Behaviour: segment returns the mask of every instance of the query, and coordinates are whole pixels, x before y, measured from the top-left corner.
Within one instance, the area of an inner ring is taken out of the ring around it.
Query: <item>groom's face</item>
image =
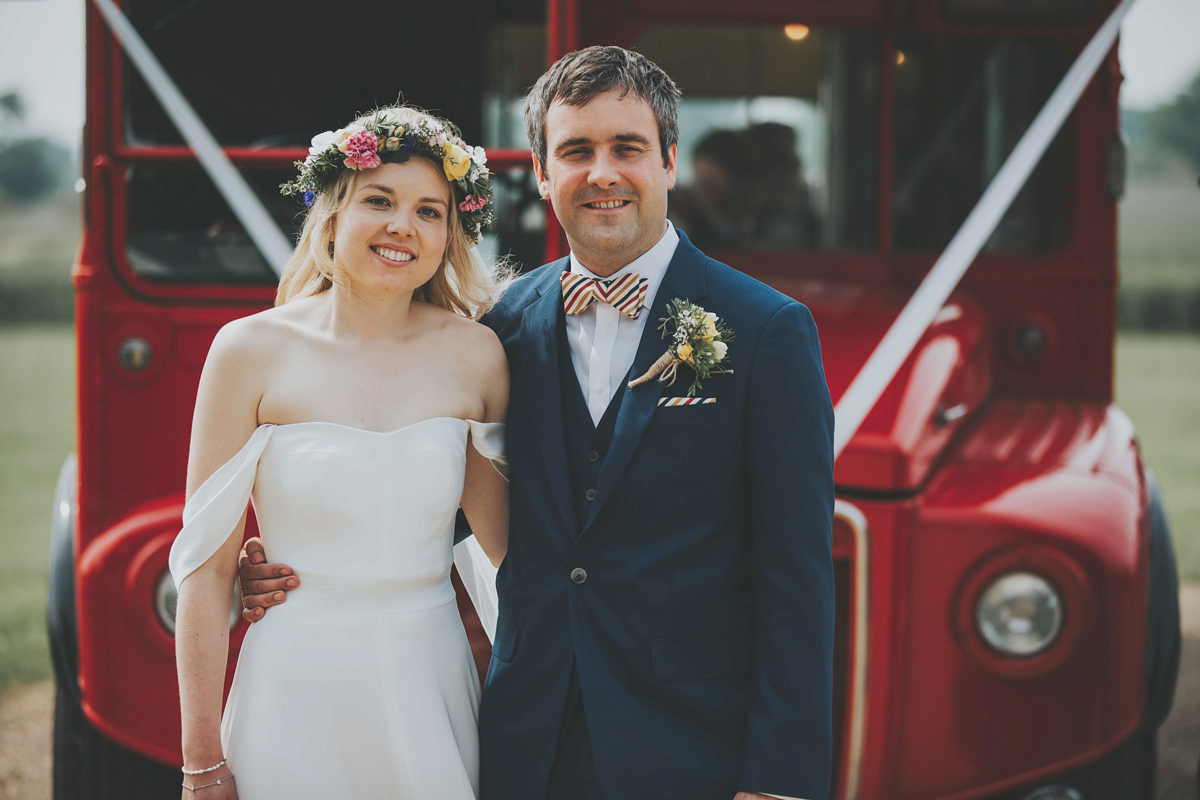
[[[651,248],[665,232],[668,190],[674,186],[676,174],[676,146],[671,146],[664,166],[656,120],[649,104],[641,98],[614,90],[599,95],[580,107],[556,101],[547,110],[545,122],[546,164],[534,163],[541,195],[550,201],[577,259],[598,275],[612,274]]]

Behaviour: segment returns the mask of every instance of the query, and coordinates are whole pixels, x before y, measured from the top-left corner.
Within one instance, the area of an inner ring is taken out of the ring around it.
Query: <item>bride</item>
[[[299,243],[281,280],[276,307],[227,324],[214,339],[200,382],[191,437],[184,526],[171,552],[171,571],[178,586],[177,659],[181,694],[184,798],[263,800],[285,797],[475,798],[478,792],[477,718],[479,682],[449,580],[455,514],[460,505],[490,562],[499,564],[507,544],[507,485],[500,473],[509,378],[503,348],[491,331],[476,322],[500,286],[472,249],[490,212],[490,188],[482,150],[465,145],[449,123],[409,107],[387,107],[342,129],[317,136],[297,179],[283,188],[310,205]],[[271,554],[294,566],[303,583],[282,607],[247,633],[222,717],[230,601],[249,497]]]

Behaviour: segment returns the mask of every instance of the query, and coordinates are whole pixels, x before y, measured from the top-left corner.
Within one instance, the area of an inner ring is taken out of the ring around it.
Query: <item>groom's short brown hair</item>
[[[548,108],[556,101],[581,107],[600,94],[619,89],[623,96],[631,93],[649,103],[656,119],[664,166],[668,166],[668,150],[678,139],[678,106],[681,93],[672,79],[658,66],[641,54],[616,46],[593,46],[564,55],[540,77],[527,95],[524,106],[524,118],[527,134],[534,157],[545,167],[547,151],[545,124]]]

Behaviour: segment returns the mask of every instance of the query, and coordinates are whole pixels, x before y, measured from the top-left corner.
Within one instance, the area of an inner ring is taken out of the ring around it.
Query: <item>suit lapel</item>
[[[643,374],[665,352],[667,345],[658,329],[661,319],[667,315],[667,303],[677,298],[700,302],[706,295],[705,264],[704,256],[680,232],[680,241],[654,300],[653,307],[644,312],[649,314],[629,376],[635,378]],[[612,443],[598,477],[596,495],[584,533],[603,508],[645,434],[666,385],[654,380],[625,390],[615,425]]]
[[[558,271],[551,270],[553,283],[548,280],[540,289],[540,296],[527,308],[522,321],[520,341],[530,368],[524,379],[532,382],[528,387],[533,413],[528,423],[536,430],[550,491],[565,529],[574,529],[574,513],[571,506],[564,433],[564,417],[558,347],[558,323],[562,305]]]

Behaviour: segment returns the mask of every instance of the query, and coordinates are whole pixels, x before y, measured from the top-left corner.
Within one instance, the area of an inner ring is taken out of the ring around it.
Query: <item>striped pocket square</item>
[[[663,397],[658,400],[658,406],[663,406],[668,407],[698,405],[717,403],[717,398],[713,397],[702,398],[700,397]]]

